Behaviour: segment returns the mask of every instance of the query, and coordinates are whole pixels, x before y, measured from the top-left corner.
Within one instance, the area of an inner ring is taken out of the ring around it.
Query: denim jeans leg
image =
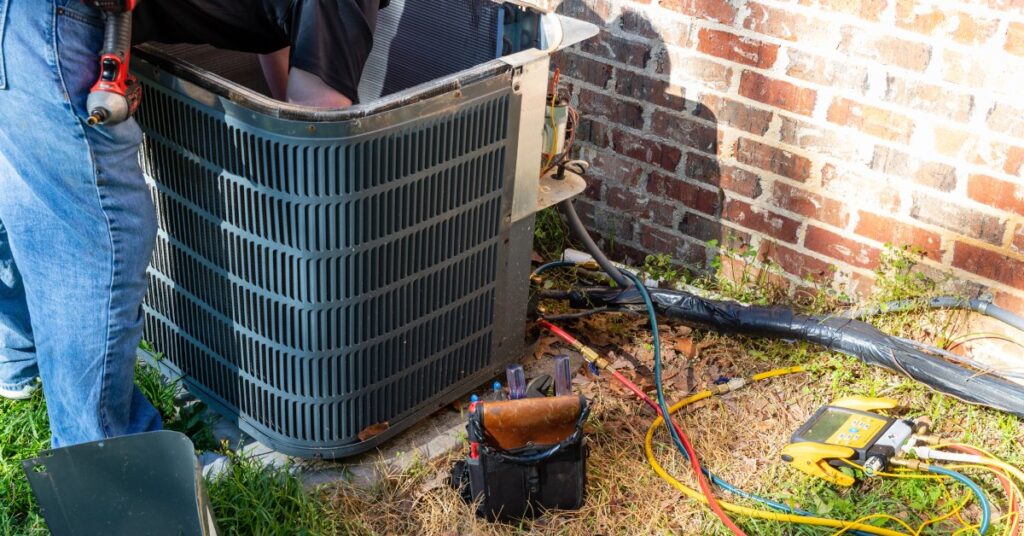
[[[7,68],[7,89],[0,92],[0,217],[7,227],[12,253],[22,274],[55,447],[160,428],[160,416],[133,384],[136,351],[142,328],[141,302],[147,287],[146,269],[156,235],[154,209],[137,160],[141,132],[134,121],[103,128],[85,126],[85,101],[96,74],[103,29],[97,13],[77,0],[11,0],[2,51]]]
[[[35,381],[38,374],[29,313],[19,271],[14,261],[8,241],[6,228],[0,220],[0,389],[18,390]]]

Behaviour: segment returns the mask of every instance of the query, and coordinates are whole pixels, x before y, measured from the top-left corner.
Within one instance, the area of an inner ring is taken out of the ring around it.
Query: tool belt
[[[467,426],[470,455],[453,468],[452,483],[462,491],[465,500],[478,504],[477,514],[492,520],[512,520],[539,515],[546,509],[576,509],[582,506],[585,496],[587,447],[582,428],[589,413],[589,405],[583,396],[529,398],[508,401],[478,402],[471,406]]]

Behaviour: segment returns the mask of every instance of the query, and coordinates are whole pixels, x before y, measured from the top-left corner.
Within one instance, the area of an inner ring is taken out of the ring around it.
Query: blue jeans
[[[161,428],[160,415],[133,384],[136,351],[142,331],[141,303],[147,288],[146,268],[152,251],[156,230],[154,209],[137,160],[141,131],[133,120],[113,127],[92,128],[85,125],[87,93],[97,76],[102,27],[99,13],[76,0],[0,0],[0,385],[14,389],[41,377],[49,414],[54,448]]]

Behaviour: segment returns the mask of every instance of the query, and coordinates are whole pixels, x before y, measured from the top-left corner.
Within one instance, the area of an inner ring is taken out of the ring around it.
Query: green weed
[[[555,207],[550,207],[539,212],[536,217],[534,236],[534,248],[544,259],[554,259],[559,258],[564,250],[569,244],[569,228],[563,220]]]
[[[41,392],[37,392],[32,399],[25,401],[10,401],[0,398],[0,535],[25,535],[48,534],[44,521],[38,513],[35,501],[21,467],[21,461],[35,456],[42,450],[49,448],[50,438],[48,416]]]
[[[300,482],[291,472],[289,467],[265,467],[258,459],[229,453],[229,467],[225,472],[207,483],[211,504],[222,534],[252,536],[311,536],[337,534],[334,525],[324,514],[325,506],[316,496],[307,493]]]

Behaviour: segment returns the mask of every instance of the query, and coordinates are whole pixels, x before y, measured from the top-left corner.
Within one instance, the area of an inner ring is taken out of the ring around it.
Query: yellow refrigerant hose
[[[854,530],[881,536],[909,536],[913,533],[902,532],[854,521],[845,521],[828,518],[803,516],[755,509],[724,501],[718,501],[723,509],[732,513],[753,518],[789,523],[832,528],[849,531]],[[655,472],[665,481],[693,500],[707,505],[707,500],[702,494],[680,482],[669,474],[658,462],[653,451],[653,438],[657,429],[663,425],[663,418],[658,416],[647,430],[644,447],[648,461]],[[803,367],[789,367],[791,368],[778,369],[752,376],[750,381],[759,381],[789,374],[803,372]],[[716,395],[712,391],[707,390],[691,396],[670,407],[671,414],[688,405]]]

